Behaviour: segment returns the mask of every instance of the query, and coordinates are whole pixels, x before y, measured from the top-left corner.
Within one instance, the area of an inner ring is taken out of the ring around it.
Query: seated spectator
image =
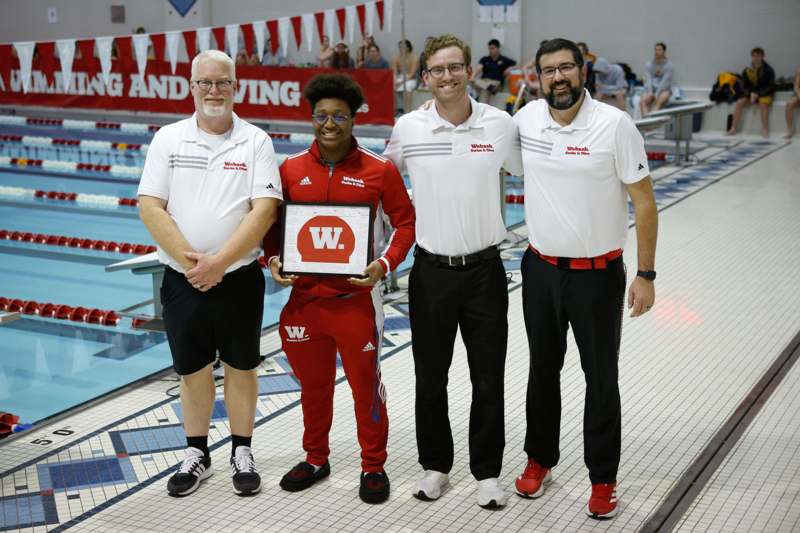
[[[342,40],[336,44],[331,62],[331,68],[338,69],[350,69],[355,68],[355,62],[350,56],[349,47]]]
[[[402,105],[397,105],[398,114],[411,107],[412,92],[417,88],[418,82],[417,76],[419,71],[419,57],[413,54],[413,46],[408,39],[398,42],[398,54],[392,59],[392,68],[394,72],[395,80],[395,89],[398,99],[402,97]]]
[[[362,43],[358,48],[356,52],[356,60],[355,60],[357,68],[362,68],[367,57],[369,53],[369,48],[375,44],[374,38],[369,34],[365,34]]]
[[[327,35],[323,35],[321,42],[319,55],[318,53],[317,58],[317,66],[321,68],[331,68],[332,64],[333,56],[335,52],[334,50],[330,45],[330,40]]]
[[[388,69],[390,66],[387,60],[381,56],[380,49],[376,44],[372,44],[369,48],[366,58],[362,62],[362,68],[371,69]]]
[[[640,102],[640,108],[642,117],[650,112],[652,107],[656,110],[661,109],[669,100],[672,94],[673,68],[672,64],[665,55],[666,47],[664,43],[658,42],[655,46],[655,51],[653,60],[647,62],[645,72],[644,92],[641,97]]]
[[[794,124],[793,120],[794,110],[800,106],[800,69],[799,67],[795,74],[793,85],[793,93],[786,105],[786,114],[787,132],[784,137],[784,138],[788,139],[792,137],[794,133]]]
[[[252,53],[254,54],[247,55],[247,50],[239,50],[236,54],[236,65],[258,65],[258,54]]]
[[[261,61],[261,66],[287,66],[288,62],[285,56],[280,51],[279,47],[273,55],[272,51],[271,40],[268,36],[266,40],[264,54]]]
[[[488,49],[489,55],[481,58],[473,73],[473,84],[480,89],[479,98],[480,102],[486,103],[490,100],[490,95],[494,94],[501,88],[508,70],[516,64],[516,61],[500,54],[501,43],[496,39],[491,39],[488,43]]]
[[[744,69],[742,76],[745,95],[737,101],[730,129],[726,132],[727,136],[736,134],[741,124],[741,118],[745,107],[752,104],[759,104],[762,123],[762,136],[769,137],[769,114],[775,90],[775,74],[773,69],[764,59],[765,54],[763,48],[757,47],[751,51],[751,66]]]
[[[624,71],[622,67],[616,64],[611,64],[604,57],[599,57],[594,63],[596,94],[598,99],[603,102],[612,103],[622,110],[626,111],[625,95],[626,97],[627,84]]]

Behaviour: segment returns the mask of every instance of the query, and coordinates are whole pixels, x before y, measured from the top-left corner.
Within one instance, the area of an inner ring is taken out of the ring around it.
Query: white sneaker
[[[425,470],[425,475],[417,481],[413,493],[414,497],[424,501],[432,501],[438,499],[441,495],[441,489],[449,482],[449,478],[447,474],[432,470]]]
[[[478,505],[487,509],[497,509],[506,505],[509,497],[507,492],[499,485],[498,478],[487,478],[477,482],[478,495],[477,500]]]

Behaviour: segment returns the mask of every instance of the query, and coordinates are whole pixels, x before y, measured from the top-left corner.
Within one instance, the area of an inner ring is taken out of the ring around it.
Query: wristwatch
[[[637,276],[649,281],[654,281],[656,278],[656,272],[652,270],[645,271],[641,270],[637,270]]]

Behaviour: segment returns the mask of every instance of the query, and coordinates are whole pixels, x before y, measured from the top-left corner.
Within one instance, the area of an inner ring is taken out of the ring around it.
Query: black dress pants
[[[592,484],[615,482],[620,459],[621,437],[621,409],[618,382],[618,360],[626,279],[622,257],[608,262],[607,268],[598,270],[572,270],[559,268],[543,260],[528,249],[522,259],[523,309],[530,350],[530,369],[526,405],[527,425],[525,448],[528,457],[545,467],[553,467],[559,462],[559,436],[561,411],[560,372],[564,364],[568,326],[572,326],[585,378],[586,388],[583,423],[584,458]]]
[[[470,469],[476,480],[499,477],[505,443],[504,428],[504,373],[508,328],[507,316],[508,296],[505,269],[499,256],[465,266],[451,267],[437,263],[422,254],[416,254],[409,280],[409,307],[416,380],[416,427],[419,461],[424,469],[449,473],[453,464],[453,440],[448,414],[447,386],[456,333],[459,326],[467,352],[472,390],[469,430]]]

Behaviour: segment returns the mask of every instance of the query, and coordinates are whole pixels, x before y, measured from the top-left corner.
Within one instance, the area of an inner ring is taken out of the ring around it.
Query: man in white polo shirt
[[[442,35],[427,43],[423,75],[433,95],[435,104],[399,118],[384,154],[410,176],[416,213],[416,246],[414,263],[409,280],[409,305],[416,378],[416,423],[419,460],[425,472],[414,488],[414,496],[424,500],[438,499],[453,463],[454,447],[448,416],[447,385],[456,332],[459,327],[466,348],[473,390],[469,442],[471,472],[478,481],[478,504],[488,508],[505,506],[508,497],[498,482],[504,447],[504,367],[506,354],[508,293],[505,270],[497,248],[507,234],[502,218],[499,173],[501,167],[518,174],[521,170],[517,131],[509,114],[469,98],[466,91],[471,74],[469,46],[452,35]]]
[[[166,266],[161,292],[164,322],[176,372],[181,376],[181,403],[187,446],[184,460],[168,483],[168,494],[180,497],[191,493],[212,473],[207,438],[216,393],[212,370],[217,351],[225,369],[225,400],[232,436],[231,466],[235,493],[250,494],[260,491],[260,481],[250,448],[257,396],[256,368],[260,362],[259,346],[265,281],[257,261],[261,240],[276,218],[277,206],[282,197],[280,177],[271,140],[264,131],[240,119],[232,112],[236,83],[234,62],[225,53],[211,50],[198,54],[191,63],[191,88],[196,110],[192,117],[160,128],[150,144],[139,188],[140,216],[158,245],[158,257]]]
[[[632,200],[636,219],[638,272],[629,290],[628,303],[634,317],[645,313],[654,305],[654,267],[657,231],[657,211],[642,137],[627,113],[593,100],[584,87],[581,52],[573,42],[563,39],[545,41],[536,54],[536,66],[545,99],[529,103],[514,118],[519,127],[524,168],[526,221],[531,243],[522,260],[523,308],[531,359],[527,399],[527,429],[525,448],[529,461],[522,475],[515,481],[518,494],[534,498],[541,496],[559,459],[560,399],[560,371],[564,362],[568,327],[572,327],[587,385],[584,418],[584,455],[593,491],[586,510],[594,518],[609,518],[617,514],[616,479],[620,459],[621,415],[618,381],[618,359],[626,279],[622,255],[628,229],[627,196]]]

